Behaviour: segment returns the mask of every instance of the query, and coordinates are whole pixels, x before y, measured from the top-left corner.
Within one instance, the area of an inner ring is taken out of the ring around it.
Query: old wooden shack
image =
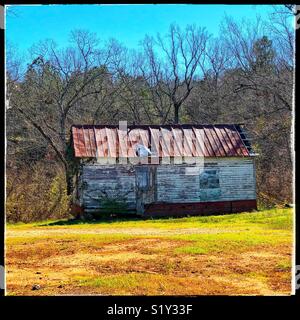
[[[75,179],[75,188],[73,198],[74,203],[86,213],[104,212],[113,208],[126,212],[134,212],[143,216],[188,215],[200,215],[226,213],[246,211],[256,209],[257,205],[256,200],[255,155],[247,138],[243,124],[219,124],[213,125],[146,125],[122,127],[111,125],[73,125],[71,129],[71,141],[75,156],[80,162]],[[139,152],[139,147],[143,149],[144,153]]]

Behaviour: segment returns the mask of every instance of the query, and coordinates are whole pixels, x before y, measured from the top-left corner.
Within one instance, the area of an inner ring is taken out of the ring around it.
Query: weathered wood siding
[[[101,208],[100,198],[103,190],[112,198],[119,197],[124,195],[127,199],[129,209],[135,209],[136,204],[135,183],[135,172],[134,167],[127,165],[107,165],[92,164],[82,166],[81,179],[81,205],[83,205],[85,209],[92,209],[90,210]]]
[[[160,165],[157,169],[157,200],[163,202],[177,203],[178,202],[220,201],[233,200],[241,200],[256,199],[256,193],[254,167],[253,159],[245,158],[212,158],[210,159],[205,159],[204,166],[197,168],[192,165]],[[212,178],[210,183],[206,183],[203,177],[207,172],[216,171],[217,183]]]
[[[184,164],[163,164],[155,166],[155,187],[151,196],[157,202],[177,203],[210,202],[240,200],[249,200],[256,199],[256,193],[254,165],[254,159],[250,158],[205,158],[204,166],[198,165],[199,166]],[[85,209],[92,210],[101,208],[100,200],[101,190],[104,191],[112,197],[122,195],[126,195],[129,209],[135,209],[137,202],[137,194],[136,167],[132,165],[125,165],[119,164],[107,165],[96,163],[94,164],[85,164],[82,168],[80,179],[80,202]]]

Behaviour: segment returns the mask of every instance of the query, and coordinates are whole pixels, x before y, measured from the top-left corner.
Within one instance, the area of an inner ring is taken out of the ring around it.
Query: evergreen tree
[[[267,36],[263,36],[263,37],[259,39],[254,43],[253,48],[253,60],[251,64],[251,69],[256,72],[267,72],[267,73],[273,70],[274,66],[275,51],[274,51],[271,40],[269,40]]]

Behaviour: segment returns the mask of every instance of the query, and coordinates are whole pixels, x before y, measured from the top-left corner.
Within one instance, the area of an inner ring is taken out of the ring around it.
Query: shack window
[[[220,187],[219,180],[219,173],[217,169],[206,169],[200,173],[200,188],[203,189],[213,189],[218,188]]]

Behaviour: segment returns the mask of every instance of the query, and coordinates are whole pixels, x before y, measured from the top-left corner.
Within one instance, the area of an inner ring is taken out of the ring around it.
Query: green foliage
[[[256,71],[263,71],[267,72],[272,70],[274,66],[274,62],[275,52],[272,45],[272,41],[268,39],[267,35],[263,37],[256,41],[253,46],[254,60],[252,64],[252,68]]]
[[[128,192],[126,193],[121,193],[116,186],[116,190],[112,190],[108,193],[107,191],[103,190],[99,198],[99,200],[101,207],[101,212],[96,215],[99,216],[119,215],[123,214],[121,213],[125,214],[128,208],[127,202],[127,198],[126,196]]]
[[[58,174],[53,180],[50,186],[49,195],[49,203],[48,205],[50,214],[55,213],[55,217],[59,218],[60,217],[65,217],[69,210],[70,196],[67,195],[67,191],[65,183],[65,180],[63,175]]]
[[[38,163],[33,166],[31,172],[24,170],[8,174],[7,185],[6,212],[7,222],[23,222],[38,221],[48,219],[69,217],[68,210],[69,202],[69,198],[66,193],[66,185],[62,171],[54,167],[51,168],[43,163]]]
[[[105,288],[116,288],[125,289],[134,287],[138,286],[138,285],[140,281],[141,275],[137,274],[129,274],[127,275],[119,275],[107,276],[99,278],[90,279],[85,277],[77,277],[76,280],[79,281],[79,285],[84,286],[100,287]]]

